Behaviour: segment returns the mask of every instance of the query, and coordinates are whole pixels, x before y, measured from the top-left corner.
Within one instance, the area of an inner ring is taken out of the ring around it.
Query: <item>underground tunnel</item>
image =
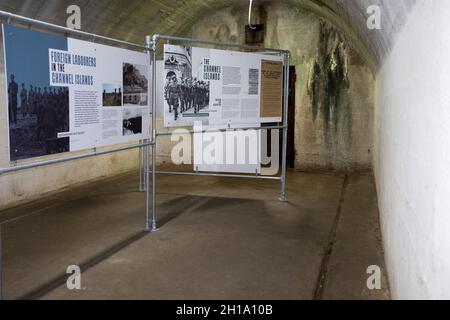
[[[91,1],[0,0],[2,31],[0,111],[0,208],[1,298],[7,300],[32,299],[319,300],[449,299],[450,283],[447,229],[450,225],[448,191],[449,67],[450,35],[448,18],[450,6],[446,1],[406,0],[268,0]],[[197,156],[213,159],[243,159],[243,163],[196,162]],[[206,143],[222,141],[218,149]]]

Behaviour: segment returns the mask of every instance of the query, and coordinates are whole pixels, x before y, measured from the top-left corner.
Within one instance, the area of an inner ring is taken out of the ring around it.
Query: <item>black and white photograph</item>
[[[139,108],[124,108],[123,113],[123,136],[126,136],[140,134],[142,133],[142,110]]]
[[[144,106],[148,105],[148,68],[145,66],[135,64],[127,63],[123,63],[123,105],[126,106],[135,105],[140,106]]]
[[[115,107],[122,106],[122,88],[120,84],[103,84],[102,101],[103,101],[102,105],[105,107]]]
[[[56,48],[65,46],[65,37],[45,34],[7,26],[5,30],[9,31],[5,37],[6,51],[7,92],[8,104],[9,130],[10,160],[14,161],[70,151],[70,142],[68,137],[58,138],[58,133],[69,132],[69,92],[68,88],[50,86],[48,67],[48,47]],[[28,55],[30,42],[33,44],[33,55]]]
[[[196,117],[206,117],[210,114],[206,111],[209,107],[210,87],[209,81],[205,81],[193,76],[192,62],[192,47],[184,46],[166,46],[164,53],[164,73],[165,77],[164,92],[164,110],[165,114],[170,114],[169,118],[174,122],[182,124],[187,117],[189,122]]]

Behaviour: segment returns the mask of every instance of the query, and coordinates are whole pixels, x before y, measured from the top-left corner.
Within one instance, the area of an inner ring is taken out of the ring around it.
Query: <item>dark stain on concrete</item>
[[[141,231],[118,243],[114,245],[88,260],[79,265],[81,271],[84,272],[102,262],[108,258],[129,246],[139,240],[148,235],[150,233],[143,231]],[[50,281],[42,285],[27,293],[21,297],[17,298],[17,300],[36,300],[40,298],[61,286],[65,284],[68,278],[68,273],[61,273]]]
[[[317,281],[313,299],[316,300],[322,300],[323,298],[326,278],[328,271],[330,258],[332,254],[334,246],[337,240],[337,231],[340,221],[342,213],[342,207],[344,200],[345,195],[349,181],[349,176],[345,175],[342,186],[339,202],[336,213],[329,236],[328,245],[325,247]]]
[[[320,25],[318,47],[318,53],[312,69],[309,93],[314,122],[321,113],[325,127],[325,133],[327,142],[331,142],[336,134],[340,125],[346,126],[348,132],[351,132],[351,122],[349,101],[347,96],[350,84],[347,75],[347,50],[345,46],[346,42],[338,31],[325,22],[321,22]]]
[[[214,40],[217,41],[222,42],[231,41],[231,31],[228,25],[224,24],[223,24],[221,25],[220,25],[216,33],[215,38]]]

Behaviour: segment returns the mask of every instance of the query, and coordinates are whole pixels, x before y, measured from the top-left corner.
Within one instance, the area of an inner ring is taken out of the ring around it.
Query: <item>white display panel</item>
[[[163,91],[164,117],[165,127],[190,126],[196,121],[200,121],[205,125],[218,126],[258,124],[262,122],[280,122],[282,117],[261,118],[260,110],[261,102],[261,82],[263,61],[273,61],[282,64],[282,57],[251,53],[192,47],[164,45],[164,87]],[[279,103],[281,107],[281,95]]]
[[[145,53],[122,49],[74,39],[48,33],[5,25],[3,27],[5,58],[6,87],[8,100],[9,138],[10,160],[14,161],[58,153],[87,149],[140,140],[149,138],[149,56]]]
[[[64,53],[49,48],[50,70],[50,81],[52,86],[65,86],[69,87],[70,123],[70,132],[58,134],[58,136],[70,136],[71,151],[85,149],[93,146],[97,147],[145,139],[149,138],[149,76],[148,55],[133,51],[96,44],[69,38],[67,52],[72,58],[64,64],[57,63],[54,55]],[[66,84],[54,80],[64,79],[68,75],[73,75],[72,83]],[[80,60],[74,60],[77,56],[87,62],[80,64]],[[65,72],[61,73],[57,69],[62,65]],[[56,63],[56,70],[51,69]],[[89,59],[93,59],[90,64]]]

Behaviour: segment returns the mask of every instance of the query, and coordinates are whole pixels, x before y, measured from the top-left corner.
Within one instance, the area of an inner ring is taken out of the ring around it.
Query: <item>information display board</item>
[[[149,56],[144,53],[94,43],[7,25],[3,25],[5,60],[5,69],[8,103],[10,159],[12,161],[65,152],[74,151],[140,140],[149,138]]]
[[[281,104],[282,96],[282,74],[283,66],[281,57],[261,54],[184,46],[166,45],[164,47],[164,123],[166,127],[189,126],[193,125],[195,121],[201,121],[203,125],[214,126],[244,125],[267,122],[281,122],[282,112]]]

